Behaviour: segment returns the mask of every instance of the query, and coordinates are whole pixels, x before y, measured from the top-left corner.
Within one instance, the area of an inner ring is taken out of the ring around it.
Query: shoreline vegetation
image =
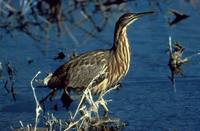
[[[36,114],[35,119],[35,124],[36,125],[32,126],[29,124],[24,126],[22,121],[20,121],[21,127],[13,130],[18,131],[44,131],[48,130],[49,131],[58,130],[62,131],[75,130],[79,131],[84,130],[88,130],[97,131],[101,130],[108,131],[113,131],[121,130],[127,126],[127,124],[123,122],[118,118],[110,117],[107,113],[106,115],[101,113],[100,106],[104,106],[109,112],[109,109],[107,105],[107,102],[111,102],[113,100],[105,100],[104,97],[106,95],[111,91],[116,89],[118,86],[113,87],[108,90],[104,93],[99,96],[96,100],[93,97],[91,92],[93,83],[94,82],[96,77],[92,80],[86,89],[84,90],[79,103],[75,112],[74,113],[70,112],[70,118],[67,120],[61,120],[57,118],[52,114],[50,116],[49,114],[45,117],[47,118],[44,127],[38,127],[39,120],[41,116],[41,114],[43,110],[38,100],[36,95],[35,88],[33,85],[33,83],[38,75],[42,72],[38,71],[39,72],[35,75],[31,81],[31,86],[35,100],[36,106],[35,110]]]

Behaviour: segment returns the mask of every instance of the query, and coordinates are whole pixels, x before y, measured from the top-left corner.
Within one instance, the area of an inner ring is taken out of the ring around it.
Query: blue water
[[[129,72],[123,81],[120,90],[114,91],[105,97],[114,100],[107,105],[110,107],[111,115],[120,118],[129,124],[124,130],[149,131],[171,131],[175,130],[180,131],[195,131],[200,130],[200,57],[196,57],[187,64],[183,66],[185,77],[178,77],[176,84],[177,90],[175,94],[168,78],[170,73],[167,66],[168,60],[168,55],[166,51],[168,44],[168,37],[171,36],[173,41],[180,41],[186,50],[184,56],[188,56],[200,50],[200,27],[200,15],[197,10],[189,4],[177,0],[176,2],[169,2],[160,3],[161,10],[155,6],[149,6],[147,2],[138,2],[137,6],[131,4],[127,7],[129,11],[137,12],[142,11],[153,10],[157,13],[155,15],[142,18],[130,26],[128,30],[128,35],[131,46],[132,55],[130,68]],[[74,30],[74,26],[69,26],[78,40],[79,44],[75,44],[69,37],[62,36],[60,42],[51,42],[47,45],[44,43],[38,43],[32,40],[22,33],[14,32],[15,38],[6,35],[0,42],[0,61],[3,63],[9,60],[17,71],[15,78],[16,102],[13,101],[11,95],[7,93],[3,87],[4,83],[7,78],[5,70],[3,73],[4,77],[0,82],[1,89],[0,94],[0,130],[9,130],[11,126],[16,127],[20,127],[19,120],[26,124],[30,123],[34,124],[35,110],[35,103],[30,85],[30,81],[37,71],[42,71],[41,79],[48,72],[52,72],[65,61],[54,61],[53,58],[59,51],[65,51],[66,54],[70,54],[74,51],[80,53],[101,48],[110,48],[112,45],[114,26],[115,22],[121,14],[116,13],[110,17],[110,20],[105,30],[97,35],[98,39],[92,38],[84,42],[85,38],[81,32]],[[172,8],[182,11],[190,15],[188,19],[182,21],[172,28],[168,24],[168,17],[173,18],[167,10]],[[54,113],[57,117],[65,119],[69,112],[63,109],[60,104],[58,112],[54,112],[50,105],[48,111]],[[47,94],[48,90],[44,89],[36,89],[37,97],[42,98]],[[27,64],[28,57],[34,60],[32,65]],[[59,97],[56,97],[56,102],[59,102]],[[75,104],[73,104],[71,109],[75,109]],[[53,39],[55,34],[51,33]],[[43,52],[47,53],[44,56]],[[107,42],[102,42],[102,40]]]

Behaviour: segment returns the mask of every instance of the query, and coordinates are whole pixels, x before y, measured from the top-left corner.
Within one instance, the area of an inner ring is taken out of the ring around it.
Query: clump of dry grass
[[[94,82],[96,77],[92,80],[88,86],[83,92],[83,94],[77,107],[75,112],[74,113],[70,112],[70,118],[67,120],[62,120],[58,118],[57,118],[52,114],[47,114],[45,117],[45,123],[44,128],[38,128],[37,126],[39,122],[39,118],[42,111],[43,111],[37,98],[33,84],[34,79],[42,72],[39,71],[33,78],[31,81],[31,85],[36,104],[36,110],[35,108],[36,114],[34,127],[33,128],[30,124],[26,126],[25,127],[21,121],[20,122],[22,127],[16,130],[18,130],[18,131],[22,130],[31,131],[39,131],[43,130],[44,131],[48,130],[50,131],[57,130],[62,131],[62,130],[66,131],[71,130],[97,130],[121,130],[126,125],[118,118],[112,118],[107,115],[108,116],[101,115],[100,110],[100,106],[104,106],[103,107],[106,111],[110,111],[106,103],[113,100],[105,100],[104,97],[107,94],[111,91],[117,88],[118,86],[113,87],[108,90],[102,94],[96,99],[94,99],[92,94],[91,91],[94,87],[92,87],[93,83]]]
[[[172,44],[171,35],[169,38],[169,61],[168,65],[170,69],[171,73],[170,79],[172,83],[173,89],[174,87],[174,92],[176,92],[175,77],[175,76],[180,75],[184,76],[183,75],[183,72],[182,65],[187,64],[191,58],[195,56],[200,55],[200,52],[195,53],[187,57],[183,58],[183,54],[185,49],[179,42],[174,42],[176,43]]]

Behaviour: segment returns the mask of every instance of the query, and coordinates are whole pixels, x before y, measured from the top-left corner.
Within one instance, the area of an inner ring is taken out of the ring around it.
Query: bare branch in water
[[[44,43],[44,41],[49,42],[49,40],[59,42],[54,38],[49,37],[50,31],[56,27],[57,31],[57,37],[60,37],[64,33],[73,40],[76,46],[79,45],[79,40],[72,30],[67,26],[69,23],[75,25],[76,30],[81,30],[90,37],[94,37],[100,39],[96,35],[97,32],[101,32],[107,24],[108,20],[109,20],[109,16],[117,11],[121,12],[123,8],[117,8],[130,1],[115,1],[111,2],[105,1],[104,2],[100,1],[81,1],[73,0],[75,1],[62,2],[62,0],[50,0],[52,1],[46,0],[38,1],[28,0],[30,1],[21,0],[17,6],[11,2],[2,0],[0,3],[2,8],[0,10],[0,18],[2,18],[0,22],[0,29],[5,30],[6,34],[10,34],[11,37],[15,37],[15,35],[11,34],[15,31],[24,33],[29,37],[35,41]],[[89,28],[85,25],[89,24],[87,23],[91,24],[93,29]],[[34,33],[38,28],[41,33]],[[102,20],[96,20],[97,17]],[[74,23],[79,23],[78,26]],[[73,17],[75,16],[82,16],[80,17]],[[90,7],[93,6],[94,10]],[[100,40],[103,42],[105,40]],[[35,46],[38,47],[38,45]]]
[[[168,65],[170,69],[171,73],[171,77],[168,78],[171,80],[173,89],[174,89],[174,92],[176,92],[176,87],[175,80],[175,76],[173,75],[175,75],[171,67],[172,67],[171,63],[172,65],[172,57],[173,51],[172,47],[171,36],[169,36],[169,61]]]
[[[14,86],[15,81],[16,71],[14,67],[13,68],[13,64],[12,66],[10,61],[5,64],[6,68],[6,71],[8,75],[8,78],[3,78],[6,79],[4,85],[4,87],[7,92],[7,93],[11,95],[13,100],[16,101],[16,92]]]
[[[191,58],[194,58],[192,57],[200,55],[200,52],[198,52],[187,57],[183,58],[182,57],[183,54],[185,49],[184,48],[180,43],[176,42],[172,45],[171,41],[171,37],[169,37],[169,61],[168,65],[171,72],[171,76],[169,77],[172,83],[173,89],[174,87],[174,92],[176,92],[175,76],[176,77],[178,75],[182,75],[183,77],[183,71],[181,67],[183,66],[181,65],[187,64]]]
[[[12,81],[11,84],[11,93],[14,101],[16,101],[16,94],[14,86],[14,81]]]
[[[8,81],[7,79],[4,85],[4,87],[8,94],[10,93],[10,91],[7,86],[8,85]]]
[[[38,121],[40,114],[42,110],[42,107],[41,107],[36,95],[34,85],[33,87],[33,82],[37,76],[42,72],[38,71],[38,73],[32,78],[31,82],[31,86],[33,93],[36,104],[36,111],[35,109],[36,113],[35,122],[34,131],[38,130],[37,129],[37,125],[39,121]]]
[[[171,9],[170,12],[171,13],[174,15],[175,15],[175,19],[170,22],[169,23],[170,26],[176,25],[176,24],[185,19],[189,17],[190,16],[183,13],[176,11],[178,10]]]

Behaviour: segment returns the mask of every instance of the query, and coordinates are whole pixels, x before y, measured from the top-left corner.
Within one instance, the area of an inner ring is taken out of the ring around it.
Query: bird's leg
[[[48,99],[50,96],[51,100],[54,95],[56,91],[56,89],[52,89],[50,93],[45,97],[41,100],[38,102],[41,104],[47,99]]]
[[[73,101],[69,95],[69,91],[68,93],[67,89],[64,89],[62,96],[61,95],[61,100],[63,104],[63,108],[64,107],[68,108],[72,102]]]

